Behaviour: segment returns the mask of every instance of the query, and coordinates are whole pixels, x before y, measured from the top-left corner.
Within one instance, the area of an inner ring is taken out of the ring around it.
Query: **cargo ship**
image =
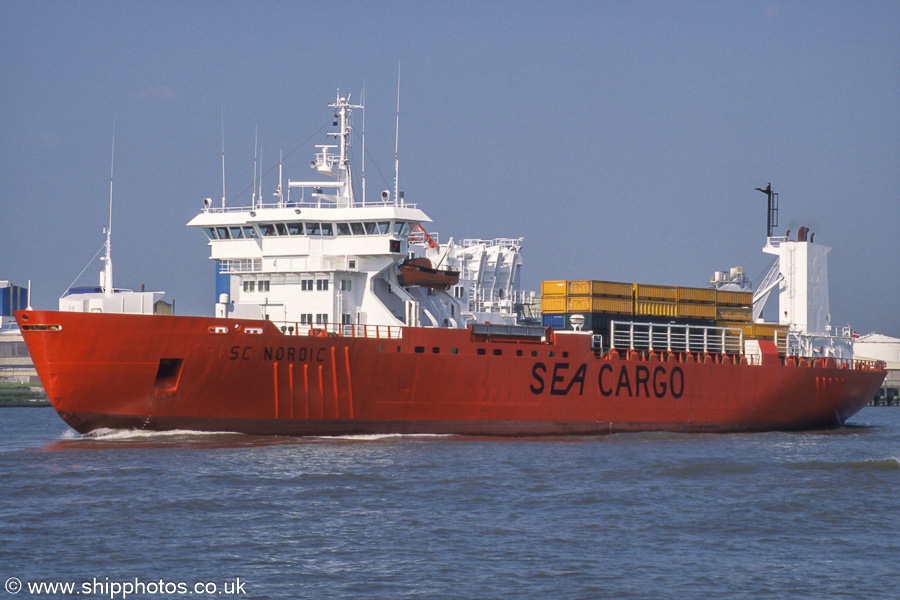
[[[544,282],[543,304],[552,304],[554,285],[561,290],[563,322],[553,324],[553,311],[537,317],[535,295],[520,290],[521,237],[440,242],[438,234],[425,231],[430,219],[417,205],[406,202],[395,173],[394,187],[370,202],[359,190],[351,165],[352,113],[363,108],[338,94],[332,104],[335,145],[320,145],[311,164],[316,179],[278,182],[273,202],[263,202],[261,184],[245,207],[215,206],[209,197],[188,225],[204,232],[216,270],[215,316],[201,317],[103,311],[102,302],[92,311],[18,310],[16,316],[41,381],[61,418],[81,434],[102,428],[215,431],[281,435],[446,434],[498,436],[591,435],[631,431],[730,432],[837,427],[868,403],[885,377],[884,364],[837,356],[801,356],[788,351],[777,327],[758,336],[743,304],[730,305],[722,291],[606,282]],[[747,322],[728,322],[736,314]]]

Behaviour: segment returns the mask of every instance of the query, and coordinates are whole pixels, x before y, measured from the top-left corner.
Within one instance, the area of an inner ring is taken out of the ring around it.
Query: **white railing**
[[[610,347],[614,349],[628,349],[679,352],[700,352],[708,354],[741,354],[743,350],[743,330],[735,328],[670,324],[658,324],[612,321]]]
[[[245,212],[269,209],[290,208],[325,208],[329,209],[338,208],[343,208],[334,203],[315,201],[304,201],[286,200],[281,202],[267,203],[261,203],[254,206],[247,206],[239,207],[235,206],[217,207],[211,206],[203,209],[203,212],[210,213],[222,213]],[[401,204],[392,202],[370,201],[368,202],[354,202],[351,207],[358,208],[364,207],[387,206],[394,206],[406,208],[417,208],[417,204],[405,202]],[[324,186],[329,182],[323,182]]]
[[[776,343],[784,354],[801,357],[828,357],[849,359],[853,357],[852,338],[847,336],[813,335],[790,331],[779,334],[776,330]]]
[[[262,264],[261,259],[224,259],[220,261],[220,273],[247,273],[262,272]]]
[[[433,240],[435,244],[440,244],[439,239],[439,232],[427,232],[417,231],[411,231],[408,236],[408,242],[410,245],[419,244],[427,244],[427,237],[429,237]]]
[[[342,324],[326,323],[272,322],[286,335],[298,336],[329,337],[378,338],[387,339],[401,339],[403,327],[397,326]]]
[[[483,244],[487,247],[492,247],[497,246],[521,248],[522,244],[523,238],[497,238],[493,239],[466,239],[462,240],[462,246],[465,248]]]

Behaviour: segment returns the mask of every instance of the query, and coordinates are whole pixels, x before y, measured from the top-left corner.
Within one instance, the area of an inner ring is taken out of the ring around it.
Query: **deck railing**
[[[293,200],[285,200],[280,202],[264,203],[259,203],[249,206],[234,206],[218,207],[212,206],[204,208],[203,211],[207,213],[224,213],[245,212],[269,209],[292,208],[320,208],[333,209],[342,207],[332,203],[319,201]],[[396,203],[392,200],[387,202],[381,201],[353,202],[352,207],[357,208],[387,206],[394,206],[408,208],[417,208],[417,203]]]
[[[743,333],[741,329],[723,327],[644,323],[611,321],[611,348],[676,352],[699,352],[709,354],[741,354],[743,350]]]

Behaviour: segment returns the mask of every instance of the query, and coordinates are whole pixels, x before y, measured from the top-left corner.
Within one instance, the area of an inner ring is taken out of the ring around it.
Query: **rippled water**
[[[900,408],[867,408],[852,420],[853,427],[824,432],[730,435],[624,434],[592,438],[496,440],[445,436],[397,436],[295,439],[181,432],[154,435],[111,431],[94,437],[78,437],[49,409],[0,409],[0,582],[14,576],[26,586],[16,597],[76,597],[64,594],[38,596],[26,587],[40,581],[94,585],[79,597],[122,597],[113,582],[213,583],[219,597],[292,598],[897,598],[900,549]],[[143,594],[126,597],[197,597],[197,593]]]

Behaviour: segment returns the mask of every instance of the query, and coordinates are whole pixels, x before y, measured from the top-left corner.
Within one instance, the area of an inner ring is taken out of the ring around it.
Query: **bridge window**
[[[364,224],[367,235],[374,235],[378,234],[377,223],[375,222],[367,222]]]
[[[291,222],[287,224],[288,234],[291,235],[304,235],[304,224],[301,222]]]
[[[306,223],[306,231],[307,235],[316,236],[321,235],[321,228],[320,223]]]
[[[333,227],[334,229],[333,223],[326,223],[322,222],[321,225],[321,235],[326,236],[333,236]]]
[[[219,239],[230,239],[230,238],[227,227],[217,227],[216,230]]]
[[[244,238],[251,238],[255,239],[258,237],[256,230],[253,226],[243,226],[242,228],[244,232]]]
[[[381,234],[390,234],[390,221],[381,221],[377,223],[378,231]]]
[[[204,232],[210,240],[214,240],[217,239],[216,232],[215,234],[215,229],[210,227],[206,227],[202,228]]]
[[[411,228],[411,224],[407,222],[397,221],[394,226],[394,234],[402,237],[408,235]]]
[[[362,223],[350,223],[351,230],[354,235],[366,235]]]
[[[337,236],[343,236],[350,235],[351,233],[350,227],[349,223],[337,223]]]
[[[274,224],[268,223],[259,224],[259,229],[261,233],[264,237],[272,236],[276,236],[276,230]]]
[[[230,234],[232,239],[241,239],[245,236],[243,236],[242,228],[239,226],[235,226],[233,227],[229,227]]]
[[[279,235],[285,236],[289,233],[287,233],[287,228],[285,223],[275,223],[278,234]]]

